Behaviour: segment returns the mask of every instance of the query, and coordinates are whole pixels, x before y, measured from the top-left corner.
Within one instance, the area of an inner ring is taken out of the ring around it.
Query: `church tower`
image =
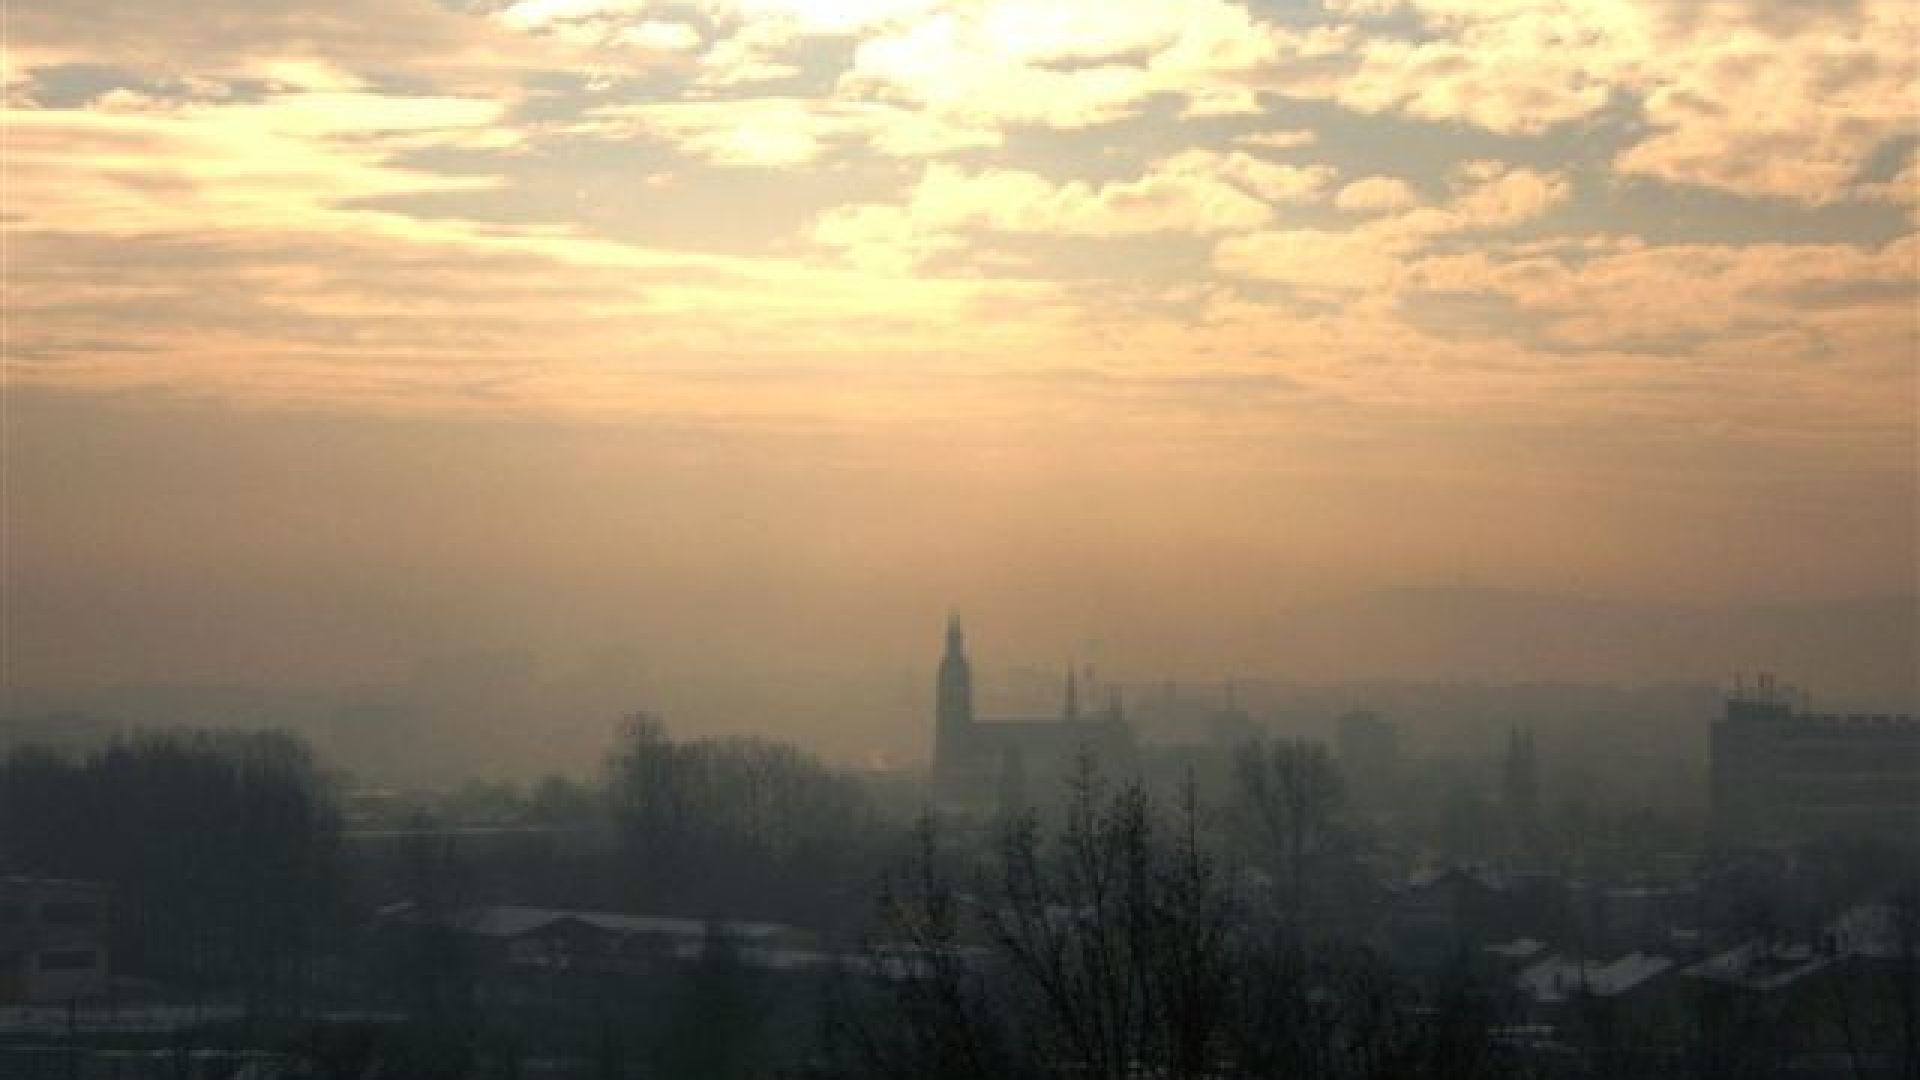
[[[972,688],[970,666],[966,655],[963,631],[957,615],[949,618],[946,634],[945,650],[939,666],[937,681],[935,745],[933,767],[937,783],[951,780],[965,768],[973,722]]]

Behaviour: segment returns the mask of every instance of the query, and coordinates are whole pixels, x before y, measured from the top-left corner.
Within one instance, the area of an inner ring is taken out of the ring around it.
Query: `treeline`
[[[778,918],[807,925],[829,923],[862,904],[891,845],[891,832],[858,782],[791,745],[755,739],[674,741],[656,718],[635,716],[608,763],[607,798],[618,840],[628,902],[633,910],[701,916]]]
[[[976,856],[946,848],[934,823],[922,825],[918,855],[883,891],[874,933],[857,976],[843,980],[814,1076],[907,1080],[1133,1080],[1262,1080],[1266,1078],[1491,1078],[1522,1075],[1496,1040],[1504,1004],[1466,974],[1420,990],[1395,976],[1382,959],[1355,942],[1317,929],[1297,873],[1327,856],[1340,801],[1315,753],[1294,743],[1248,751],[1241,762],[1235,814],[1266,813],[1221,854],[1206,811],[1190,787],[1171,810],[1134,784],[1108,791],[1091,770],[1075,778],[1068,808],[1052,829],[1029,813],[1006,818],[987,851]],[[1268,872],[1240,857],[1260,854],[1285,886],[1276,898]]]
[[[873,881],[906,830],[883,819],[860,782],[790,745],[751,739],[675,740],[658,720],[637,715],[610,751],[597,783],[549,779],[525,793],[471,786],[373,830],[405,841],[356,840],[344,829],[339,793],[302,740],[283,732],[144,732],[83,753],[26,745],[0,756],[0,873],[105,882],[111,889],[111,947],[116,971],[157,982],[169,992],[233,994],[268,1009],[296,1006],[319,954],[351,952],[349,936],[377,907],[403,901],[447,912],[489,904],[529,904],[696,918],[756,918],[823,927],[864,911]],[[476,841],[461,837],[464,825],[522,825]]]
[[[141,735],[79,757],[20,747],[0,762],[0,866],[9,872],[105,882],[112,887],[110,928],[116,966],[194,993],[239,988],[253,1005],[266,1009],[297,1006],[322,936],[338,922],[341,879],[339,817],[333,798],[304,743],[278,732]]]
[[[349,834],[315,759],[297,739],[275,733],[145,734],[78,756],[25,748],[0,759],[0,873],[88,879],[111,885],[113,967],[170,1000],[206,998],[288,1022],[249,1026],[248,1036],[342,1078],[511,1076],[538,1060],[556,1076],[723,1080],[1221,1080],[1517,1077],[1575,1049],[1540,1045],[1511,998],[1512,976],[1461,939],[1458,964],[1438,972],[1383,953],[1381,850],[1324,746],[1296,740],[1251,741],[1197,769],[1105,777],[1090,758],[989,822],[885,812],[867,785],[791,746],[756,739],[681,740],[644,715],[631,719],[593,783],[550,781],[528,791],[473,788],[440,801],[439,812]],[[1595,1011],[1564,1017],[1556,1037],[1578,1037],[1593,1075],[1746,1076],[1785,1058],[1789,1016],[1748,1015],[1748,996],[1688,985],[1652,1020]],[[578,924],[543,942],[478,932],[478,911],[500,903],[714,920],[705,949],[627,960],[605,953]],[[1706,900],[1757,941],[1885,878],[1887,867],[1836,850],[1835,892],[1797,900],[1779,880],[1720,883]],[[1899,986],[1857,980],[1835,985],[1864,999],[1837,1014],[1912,1034],[1920,1003],[1910,964],[1886,969]],[[812,931],[770,948],[728,938],[718,920],[772,920]],[[329,1008],[383,1019],[322,1020]],[[1514,937],[1533,926],[1501,916]]]
[[[683,917],[769,920],[816,927],[837,923],[861,908],[882,865],[898,853],[907,818],[882,813],[866,784],[790,744],[751,738],[675,739],[659,719],[641,713],[628,718],[593,783],[551,776],[529,786],[477,781],[377,822],[371,831],[413,836],[459,827],[477,827],[497,834],[483,843],[462,844],[444,855],[457,865],[462,898],[468,904],[515,904]],[[411,900],[418,887],[420,858],[414,844],[365,849],[371,901]]]

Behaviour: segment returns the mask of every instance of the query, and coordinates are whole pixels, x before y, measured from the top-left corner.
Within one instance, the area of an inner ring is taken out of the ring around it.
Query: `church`
[[[1068,668],[1061,712],[1055,717],[978,719],[974,713],[972,676],[963,630],[957,617],[949,620],[944,651],[937,675],[932,786],[933,803],[943,809],[962,814],[982,815],[1027,808],[1038,802],[1053,802],[1054,791],[1084,757],[1110,775],[1133,764],[1136,747],[1116,689],[1103,709],[1082,710],[1075,672]]]

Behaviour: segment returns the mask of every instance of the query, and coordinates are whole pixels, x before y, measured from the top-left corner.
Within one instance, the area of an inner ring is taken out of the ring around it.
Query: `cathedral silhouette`
[[[967,815],[1026,810],[1074,771],[1084,759],[1107,773],[1130,766],[1136,757],[1134,736],[1124,717],[1118,689],[1112,691],[1104,708],[1083,711],[1079,701],[1079,679],[1070,665],[1066,675],[1061,712],[1056,717],[979,719],[975,716],[972,673],[961,622],[956,615],[948,620],[944,650],[937,676],[932,784],[933,801],[944,810]]]

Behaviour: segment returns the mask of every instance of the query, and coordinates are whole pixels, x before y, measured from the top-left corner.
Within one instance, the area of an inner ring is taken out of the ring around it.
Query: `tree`
[[[860,963],[839,972],[831,987],[818,1072],[821,1077],[881,1080],[1020,1080],[1040,1074],[1014,1054],[1001,1005],[990,998],[990,985],[977,960],[983,950],[967,942],[976,936],[961,915],[970,902],[956,886],[933,819],[923,816],[914,833],[914,854],[906,867],[888,875],[880,886],[875,923]]]
[[[1113,1080],[1145,1075],[1180,1080],[1212,1076],[1229,997],[1226,898],[1197,839],[1196,810],[1189,798],[1179,827],[1168,834],[1141,788],[1130,787],[1107,797],[1089,767],[1082,764],[1059,835],[1049,845],[1031,813],[1004,821],[992,862],[977,873],[975,891],[960,894],[941,871],[931,823],[923,824],[921,852],[904,891],[894,884],[883,893],[880,943],[868,953],[882,992],[841,1015],[835,1043],[845,1069],[863,1077],[1065,1077]]]
[[[1307,938],[1294,922],[1241,906],[1201,845],[1191,786],[1173,814],[1159,810],[1138,785],[1107,793],[1084,768],[1075,781],[1064,823],[1049,837],[1030,815],[1010,822],[967,893],[957,889],[927,826],[914,868],[883,893],[877,939],[841,994],[821,1072],[833,1077],[1047,1080],[1272,1080],[1299,1076],[1352,1080],[1406,1076],[1495,1077],[1510,1073],[1492,1041],[1498,1015],[1490,998],[1464,982],[1426,1001],[1362,948]]]
[[[340,901],[339,815],[306,745],[284,732],[141,733],[79,759],[32,749],[18,749],[0,763],[0,857],[11,871],[105,881],[113,887],[113,944],[117,967],[201,990],[237,986],[255,1011],[298,1010],[310,982],[310,961]]]
[[[636,716],[609,764],[609,799],[630,877],[630,893],[638,904],[656,911],[728,916],[740,915],[827,921],[841,910],[856,887],[864,886],[878,822],[856,782],[790,745],[751,739],[674,741],[656,718]]]
[[[1051,861],[1044,858],[1033,818],[1024,818],[1007,827],[986,920],[989,938],[1014,977],[1008,984],[1024,1027],[1019,1040],[1038,1061],[1070,1062],[1079,1075],[1116,1080],[1139,1073],[1174,1078],[1209,1076],[1228,999],[1228,908],[1211,860],[1199,847],[1197,803],[1189,786],[1177,827],[1167,836],[1143,789],[1132,785],[1104,799],[1092,769],[1084,765],[1074,780],[1067,816]]]
[[[1251,741],[1236,750],[1230,819],[1241,845],[1255,865],[1272,874],[1284,911],[1297,920],[1313,918],[1326,880],[1353,849],[1340,773],[1324,745],[1303,740]]]
[[[408,1015],[418,1028],[447,1034],[449,1041],[458,1041],[470,1035],[477,1022],[477,992],[479,956],[469,933],[476,898],[471,871],[453,839],[439,830],[433,820],[422,814],[413,816],[397,853],[406,901],[405,913],[391,928],[394,938],[385,958],[393,965],[391,985],[399,989]]]
[[[762,1044],[766,999],[752,972],[742,961],[739,945],[720,924],[709,924],[699,957],[666,1010],[665,1025],[658,1033],[655,1045],[656,1073],[664,1077],[698,1077],[704,1080],[743,1080],[756,1074],[764,1049]]]

